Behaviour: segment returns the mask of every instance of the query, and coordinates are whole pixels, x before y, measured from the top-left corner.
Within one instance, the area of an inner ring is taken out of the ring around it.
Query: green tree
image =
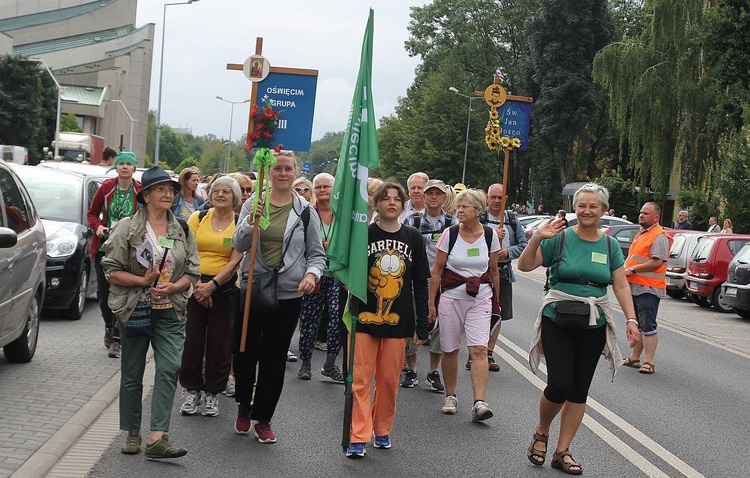
[[[209,175],[218,173],[223,171],[226,157],[226,146],[220,142],[216,141],[206,145],[198,163],[202,175]]]
[[[598,91],[591,79],[591,66],[596,52],[612,40],[613,30],[607,2],[603,0],[567,1],[542,2],[528,26],[527,32],[531,46],[535,104],[532,119],[532,160],[537,188],[537,199],[550,209],[557,209],[561,202],[560,192],[564,184],[581,178],[579,172],[586,174],[586,158],[592,147],[591,134],[591,122],[599,110]]]
[[[8,55],[0,55],[0,144],[24,146],[28,149],[30,164],[37,164],[42,156],[42,147],[50,146],[54,137],[56,113],[57,90],[46,71],[42,71],[39,63]]]
[[[162,125],[160,143],[160,155],[159,162],[167,165],[170,169],[174,169],[181,161],[187,157],[188,148],[185,136],[177,133],[168,125]]]
[[[301,152],[298,156],[300,165],[305,162],[310,162],[312,166],[309,175],[310,179],[320,172],[325,172],[335,175],[336,167],[343,141],[344,131],[339,132],[328,132],[320,139],[312,142],[309,152]]]
[[[199,167],[198,161],[197,161],[191,156],[190,156],[186,158],[181,162],[174,168],[175,173],[178,174],[185,168],[198,166]]]
[[[82,132],[82,130],[79,126],[77,120],[76,115],[70,113],[62,115],[60,126],[60,132]]]

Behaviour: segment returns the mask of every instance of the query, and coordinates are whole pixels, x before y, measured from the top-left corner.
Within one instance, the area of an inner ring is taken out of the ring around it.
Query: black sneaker
[[[442,383],[440,375],[438,371],[433,371],[428,373],[426,381],[428,387],[432,390],[436,392],[443,392],[445,388]]]
[[[416,370],[409,368],[405,373],[403,379],[400,384],[401,387],[408,388],[412,388],[419,383],[418,380]]]

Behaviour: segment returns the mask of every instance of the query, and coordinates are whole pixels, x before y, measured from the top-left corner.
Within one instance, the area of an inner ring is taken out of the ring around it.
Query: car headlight
[[[77,235],[65,235],[57,235],[50,239],[49,237],[47,242],[48,248],[47,253],[49,257],[58,258],[71,256],[76,251],[77,245]]]

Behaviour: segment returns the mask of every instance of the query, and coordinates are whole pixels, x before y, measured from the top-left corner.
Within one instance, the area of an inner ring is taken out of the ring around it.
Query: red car
[[[727,279],[728,266],[731,260],[750,239],[750,235],[730,234],[708,234],[700,239],[688,266],[688,274],[686,280],[686,286],[694,302],[702,307],[714,306],[719,312],[729,312],[733,309],[724,301],[722,286]]]

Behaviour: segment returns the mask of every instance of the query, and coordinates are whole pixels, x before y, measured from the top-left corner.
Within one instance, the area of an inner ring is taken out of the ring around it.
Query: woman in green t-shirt
[[[557,414],[561,412],[561,423],[557,447],[551,465],[569,474],[580,475],[583,469],[571,456],[569,448],[585,414],[587,395],[601,353],[610,359],[613,371],[621,363],[607,291],[610,281],[619,304],[628,319],[626,323],[627,335],[632,347],[639,337],[633,304],[623,267],[624,261],[620,248],[611,244],[612,239],[599,231],[599,220],[609,206],[609,193],[605,188],[596,184],[585,184],[574,193],[573,202],[578,223],[568,231],[563,220],[556,218],[545,222],[535,232],[518,261],[519,270],[529,272],[542,265],[548,268],[548,289],[535,324],[529,361],[535,372],[542,354],[546,357],[548,383],[539,402],[539,420],[526,455],[533,465],[542,466],[545,461],[550,426]],[[565,323],[560,314],[561,302],[574,306],[584,306],[578,324]]]

